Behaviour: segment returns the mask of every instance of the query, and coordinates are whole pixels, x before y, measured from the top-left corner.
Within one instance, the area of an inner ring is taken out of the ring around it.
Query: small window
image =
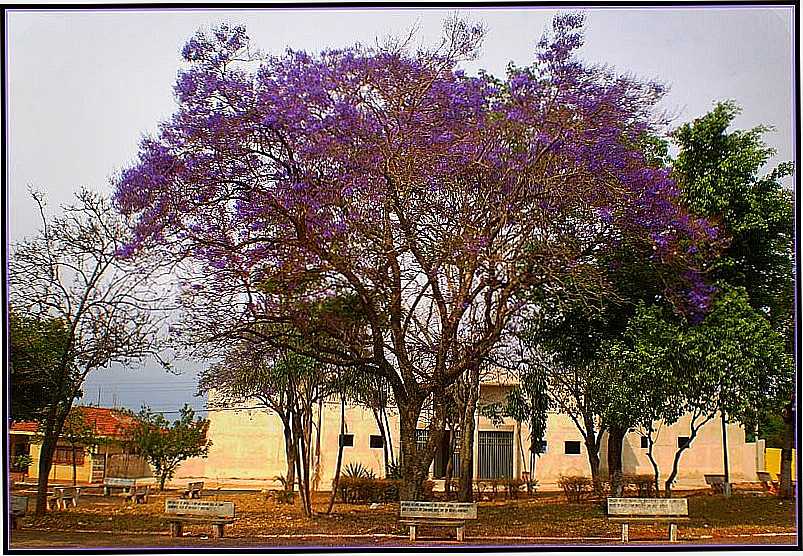
[[[535,447],[537,453],[542,454],[546,453],[547,451],[547,441],[543,440],[539,441],[537,441]]]
[[[689,437],[681,436],[679,437],[678,438],[678,449],[684,448],[689,446],[690,441]]]
[[[384,445],[384,438],[380,435],[371,435],[370,438],[370,448],[382,448]]]
[[[641,439],[641,448],[644,449],[648,449],[649,447],[648,439],[646,436],[642,436]]]
[[[344,435],[340,435],[340,445],[344,447],[353,447],[354,435],[352,434],[342,434]]]
[[[580,445],[581,445],[580,441],[565,441],[565,454],[577,455],[581,453]]]
[[[53,464],[64,465],[73,465],[73,449],[69,446],[56,446],[53,458]],[[75,447],[75,464],[78,466],[84,466],[84,447]]]

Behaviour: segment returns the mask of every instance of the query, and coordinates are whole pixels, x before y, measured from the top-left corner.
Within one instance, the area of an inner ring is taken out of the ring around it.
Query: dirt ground
[[[21,520],[21,529],[12,532],[10,548],[153,547],[251,547],[266,546],[377,547],[410,546],[406,527],[397,524],[398,503],[374,506],[337,503],[331,516],[319,515],[311,519],[303,518],[298,505],[280,504],[258,492],[204,491],[204,500],[233,501],[236,508],[236,523],[226,526],[224,539],[213,539],[209,525],[185,526],[184,538],[172,538],[163,514],[165,498],[176,498],[178,493],[169,491],[151,496],[147,504],[133,505],[116,496],[106,497],[93,493],[82,494],[78,508],[49,512],[42,520],[28,516]],[[560,493],[540,493],[530,498],[479,502],[478,521],[466,525],[465,544],[457,544],[453,528],[420,528],[418,545],[461,546],[508,545],[568,546],[620,544],[620,525],[606,520],[601,502],[567,504]],[[729,498],[699,491],[677,494],[689,497],[690,521],[678,524],[679,544],[797,545],[794,501],[783,501],[756,491],[742,491]],[[631,544],[667,545],[667,524],[644,523],[630,525]],[[317,493],[314,498],[315,510],[324,511],[328,499],[328,493]]]

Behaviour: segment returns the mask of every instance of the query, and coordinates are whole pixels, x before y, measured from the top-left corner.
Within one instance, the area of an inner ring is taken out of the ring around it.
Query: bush
[[[655,490],[655,479],[653,475],[645,474],[641,474],[639,475],[625,475],[623,478],[624,492],[630,495],[643,498],[648,497],[655,497],[657,494]]]
[[[386,475],[385,479],[394,479],[398,480],[402,479],[401,468],[400,464],[396,463],[388,463],[387,468]]]
[[[338,489],[341,501],[348,503],[366,503],[399,501],[399,496],[402,481],[394,479],[380,479],[369,477],[361,477],[345,476],[340,478]],[[434,481],[425,481],[423,485],[425,499],[433,500]]]
[[[573,503],[580,503],[585,499],[589,498],[594,491],[592,480],[584,476],[561,476],[558,482],[558,484],[563,490],[568,502]]]
[[[344,472],[346,476],[350,477],[363,478],[367,478],[372,479],[376,478],[375,473],[370,469],[362,464],[358,462],[351,462],[346,468]]]
[[[516,499],[520,491],[526,484],[522,479],[517,479],[509,478],[505,480],[506,497],[510,499]]]

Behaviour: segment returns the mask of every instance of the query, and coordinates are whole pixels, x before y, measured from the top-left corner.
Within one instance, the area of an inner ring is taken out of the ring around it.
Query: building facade
[[[280,419],[254,402],[209,412],[211,447],[207,458],[187,460],[178,470],[174,482],[179,483],[196,478],[220,484],[262,487],[279,485],[277,477],[286,473],[283,432]],[[496,423],[483,416],[476,415],[474,447],[475,479],[519,477],[525,472],[537,480],[541,490],[556,489],[559,477],[569,475],[591,476],[588,456],[582,436],[568,415],[552,413],[548,416],[543,453],[529,461],[529,428],[508,418]],[[688,449],[683,452],[674,488],[705,487],[704,474],[723,474],[723,439],[721,421],[716,417],[702,427]],[[359,463],[383,477],[384,463],[382,439],[372,411],[361,407],[348,407],[346,411],[343,468],[352,463]],[[729,423],[726,428],[730,478],[732,482],[756,482],[756,471],[764,470],[764,441],[746,442],[744,429],[739,424]],[[340,403],[326,403],[322,409],[320,453],[313,455],[313,474],[317,471],[319,488],[327,491],[334,475],[340,430]],[[679,444],[688,440],[690,419],[686,416],[673,425],[662,427],[653,447],[663,482],[671,470],[672,462]],[[641,435],[631,431],[625,437],[622,456],[624,472],[630,474],[653,474]],[[430,475],[436,482],[436,488],[441,488],[448,458],[448,439],[445,439],[430,468]],[[482,385],[480,403],[489,403],[503,398],[510,385],[499,383]],[[391,411],[389,415],[388,441],[394,455],[398,460],[399,418]],[[602,473],[606,473],[607,442],[603,435],[600,453]],[[418,437],[421,442],[426,441],[426,424],[421,422]],[[214,402],[214,393],[210,393],[210,401]]]
[[[124,431],[134,420],[128,415],[110,408],[84,406],[73,408],[73,411],[80,411],[85,422],[92,427],[94,434],[100,442],[93,446],[73,446],[61,437],[57,443],[50,474],[49,480],[63,482],[73,480],[73,461],[75,465],[76,481],[80,483],[101,483],[106,476],[118,476],[115,469],[129,459],[120,441]],[[12,480],[30,479],[35,481],[38,477],[39,460],[42,445],[37,422],[20,421],[10,423],[9,442]],[[29,456],[30,464],[26,466],[20,465],[18,456]]]

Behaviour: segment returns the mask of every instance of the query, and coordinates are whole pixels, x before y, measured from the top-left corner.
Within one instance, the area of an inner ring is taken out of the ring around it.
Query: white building
[[[210,437],[213,443],[207,458],[188,460],[178,470],[174,482],[181,483],[191,478],[205,479],[207,483],[259,487],[278,484],[275,477],[286,473],[283,432],[280,419],[254,402],[241,405],[250,409],[210,411]],[[556,489],[560,475],[590,475],[588,457],[582,436],[568,415],[553,413],[548,416],[545,452],[536,458],[534,473],[529,467],[529,429],[509,418],[497,426],[485,417],[477,415],[474,447],[475,479],[487,479],[505,476],[520,477],[523,471],[531,472],[542,490]],[[702,427],[689,448],[683,452],[675,488],[705,487],[704,474],[723,474],[722,422],[716,417]],[[354,461],[374,470],[377,476],[383,476],[383,453],[380,433],[371,411],[360,407],[349,407],[346,411],[346,433],[343,468]],[[730,481],[735,482],[756,482],[756,471],[764,470],[764,441],[746,442],[744,429],[740,425],[732,423],[727,426]],[[340,418],[339,403],[325,404],[321,419],[320,490],[326,490],[331,483],[336,463]],[[654,454],[659,466],[662,484],[671,470],[672,461],[679,444],[687,441],[689,434],[689,417],[685,416],[672,426],[662,427],[654,448]],[[632,432],[625,436],[623,448],[623,471],[628,474],[653,474],[642,435]],[[439,489],[438,479],[444,476],[448,445],[445,441],[431,465],[430,474]],[[481,404],[501,399],[510,385],[484,384],[481,389]],[[398,458],[399,416],[390,411],[390,441]],[[606,473],[607,439],[603,436],[600,452],[601,472]],[[420,438],[425,439],[426,433],[422,422]]]

